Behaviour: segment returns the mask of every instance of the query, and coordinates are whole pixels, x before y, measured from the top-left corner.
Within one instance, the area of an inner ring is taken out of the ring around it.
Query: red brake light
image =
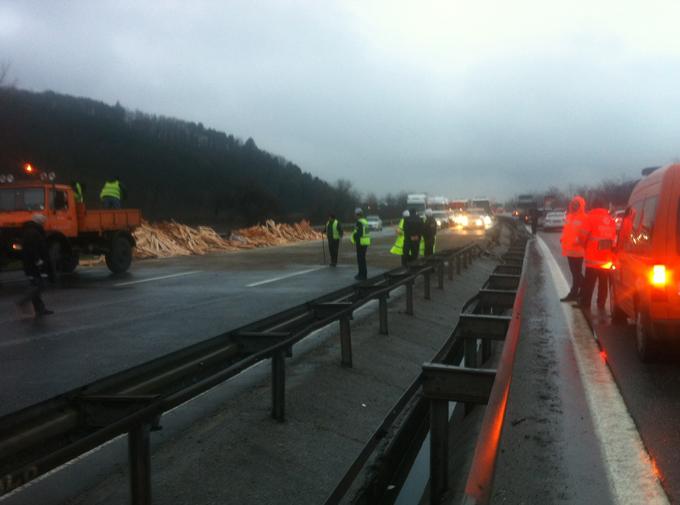
[[[658,288],[662,288],[666,286],[668,282],[668,276],[667,271],[665,265],[654,265],[650,273],[650,282],[653,286]]]

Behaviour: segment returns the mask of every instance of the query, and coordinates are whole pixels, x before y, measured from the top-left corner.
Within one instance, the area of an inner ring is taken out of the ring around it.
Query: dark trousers
[[[411,262],[417,260],[419,253],[419,246],[420,242],[419,240],[415,241],[406,238],[404,242],[403,251],[403,256],[405,259],[405,264],[403,260],[402,263],[406,265]]]
[[[585,278],[581,289],[580,298],[580,304],[590,307],[596,282],[598,286],[597,303],[598,307],[604,307],[607,299],[608,291],[609,271],[607,270],[596,268],[586,268]]]
[[[23,297],[18,302],[20,305],[24,305],[30,301],[31,302],[36,313],[40,313],[45,311],[46,307],[41,297],[41,294],[44,287],[44,282],[41,277],[31,277],[30,286]]]
[[[120,199],[111,197],[105,197],[103,199],[102,198],[103,208],[108,209],[120,209],[121,207],[121,203]]]
[[[357,259],[358,271],[358,277],[363,278],[363,279],[367,278],[367,272],[366,255],[368,246],[362,246],[358,244],[356,246]]]
[[[567,259],[572,278],[572,284],[571,289],[568,296],[575,296],[579,295],[584,279],[582,268],[583,266],[583,257],[569,257],[568,255]]]
[[[434,249],[435,241],[434,237],[430,238],[425,237],[424,242],[424,256],[432,256],[434,253]]]
[[[337,264],[340,240],[337,240],[329,238],[328,240],[328,244],[330,255],[330,264],[333,265]]]

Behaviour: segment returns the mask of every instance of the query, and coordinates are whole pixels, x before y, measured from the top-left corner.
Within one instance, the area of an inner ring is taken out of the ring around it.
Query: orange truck
[[[88,210],[83,203],[77,203],[73,188],[69,185],[57,184],[46,179],[8,182],[0,183],[0,262],[20,258],[22,227],[36,214],[43,214],[47,218],[44,226],[48,239],[49,256],[57,272],[69,273],[74,271],[79,263],[80,254],[104,255],[107,267],[115,274],[126,272],[131,264],[135,242],[132,231],[141,224],[141,212],[136,209]]]

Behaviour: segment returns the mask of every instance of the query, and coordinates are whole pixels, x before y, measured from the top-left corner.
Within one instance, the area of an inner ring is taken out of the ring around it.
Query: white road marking
[[[246,287],[254,287],[266,284],[275,282],[292,277],[297,276],[316,271],[327,268],[326,266],[321,266],[309,269],[277,277],[257,282],[246,285]]]
[[[585,391],[587,400],[593,419],[597,437],[600,442],[612,495],[619,504],[669,504],[668,498],[654,472],[654,467],[608,367],[600,356],[599,351],[583,313],[569,304],[563,303],[562,308],[567,321],[579,371]],[[549,268],[558,293],[566,293],[569,289],[569,284],[543,238],[537,237],[537,242]]]
[[[150,282],[154,281],[167,279],[196,274],[202,271],[188,271],[190,272],[185,272],[145,279],[114,284],[115,287],[119,287]]]

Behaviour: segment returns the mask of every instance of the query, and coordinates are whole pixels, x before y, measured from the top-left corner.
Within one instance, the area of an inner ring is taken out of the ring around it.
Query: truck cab
[[[21,254],[21,239],[24,225],[31,220],[34,214],[43,214],[46,219],[44,228],[47,235],[49,252],[53,265],[57,271],[66,273],[71,272],[78,266],[80,253],[95,254],[104,254],[107,266],[114,273],[121,273],[128,270],[132,259],[132,249],[135,243],[132,231],[141,224],[141,213],[136,209],[96,210],[88,210],[83,203],[77,203],[73,189],[69,185],[59,184],[44,180],[27,180],[16,182],[6,182],[0,185],[0,259],[18,259]]]

